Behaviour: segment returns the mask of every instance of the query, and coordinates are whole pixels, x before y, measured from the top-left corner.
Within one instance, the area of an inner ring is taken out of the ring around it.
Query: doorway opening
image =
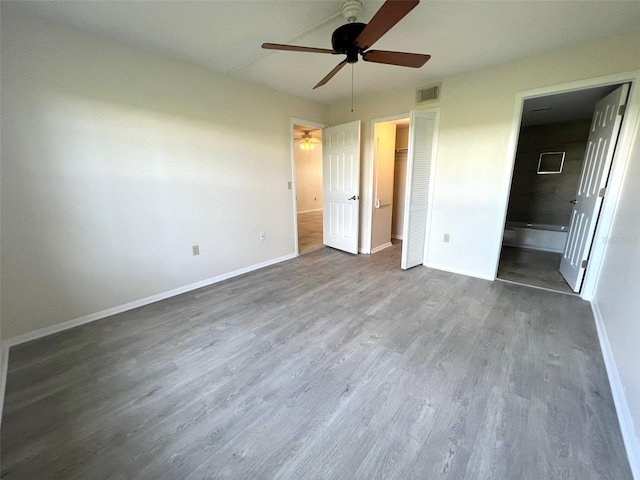
[[[339,125],[329,126],[316,122],[291,118],[291,145],[292,179],[288,188],[293,190],[294,240],[296,254],[308,253],[326,246],[354,254],[358,254],[360,206],[360,120]]]
[[[371,220],[371,253],[373,254],[402,241],[403,237],[406,186],[407,176],[407,159],[410,118],[402,118],[395,120],[385,121],[374,124],[373,167],[373,183],[372,194],[373,202]]]
[[[618,107],[626,102],[629,84],[613,84],[532,98],[524,100],[497,275],[498,279],[544,288],[565,293],[579,293],[586,268],[620,128],[622,117]]]
[[[295,181],[295,203],[296,213],[298,254],[308,253],[323,247],[323,207],[322,138],[323,132],[322,127],[316,124],[312,125],[306,124],[293,124],[293,150]]]

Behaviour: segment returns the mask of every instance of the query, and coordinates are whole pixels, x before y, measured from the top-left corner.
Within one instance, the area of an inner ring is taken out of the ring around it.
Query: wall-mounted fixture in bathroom
[[[537,174],[558,174],[562,172],[564,164],[565,156],[565,152],[545,152],[540,154],[537,170]]]

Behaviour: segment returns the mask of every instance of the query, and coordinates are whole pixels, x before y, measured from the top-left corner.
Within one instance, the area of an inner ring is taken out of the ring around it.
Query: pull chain
[[[354,65],[352,62],[351,67],[352,72],[351,90],[351,111],[353,114],[354,108]]]

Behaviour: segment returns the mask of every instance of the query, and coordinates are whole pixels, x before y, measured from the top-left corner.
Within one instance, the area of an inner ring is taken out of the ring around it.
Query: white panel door
[[[424,111],[412,111],[410,118],[409,140],[407,162],[407,182],[406,186],[401,269],[407,269],[424,263],[426,234],[430,193],[430,188],[434,151],[435,113]]]
[[[323,132],[323,243],[328,246],[354,254],[358,254],[359,230],[360,136],[360,121],[356,121],[345,124],[326,128]]]
[[[581,174],[571,217],[567,241],[560,264],[560,272],[575,292],[579,292],[583,280],[586,267],[582,263],[587,261],[594,235],[598,216],[603,199],[600,192],[606,185],[611,164],[622,119],[620,108],[626,101],[629,85],[624,84],[601,100],[596,104]]]

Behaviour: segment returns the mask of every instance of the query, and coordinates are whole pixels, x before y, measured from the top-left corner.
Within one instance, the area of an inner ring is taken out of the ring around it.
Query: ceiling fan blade
[[[336,74],[346,65],[347,61],[346,59],[341,62],[328,74],[316,85],[312,88],[314,89],[318,88],[324,85]]]
[[[430,55],[401,52],[386,51],[380,50],[371,50],[362,54],[362,59],[369,62],[419,68],[423,66],[431,57]]]
[[[361,50],[365,50],[369,48],[380,38],[386,33],[414,8],[418,5],[419,0],[387,0],[378,11],[356,39],[355,43]]]
[[[325,53],[332,54],[337,53],[332,50],[328,49],[321,48],[300,46],[292,45],[269,43],[263,43],[261,48],[265,49],[287,51],[291,51],[313,53]]]

